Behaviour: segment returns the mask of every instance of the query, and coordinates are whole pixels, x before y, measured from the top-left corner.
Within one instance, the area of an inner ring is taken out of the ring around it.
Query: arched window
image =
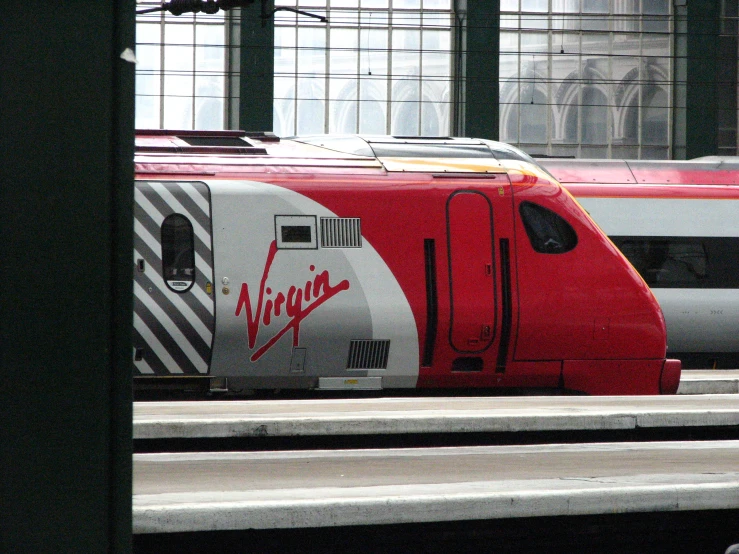
[[[582,116],[580,121],[581,137],[582,144],[607,144],[607,116],[608,110],[607,103],[607,99],[604,93],[595,87],[590,86],[586,86],[583,91],[582,96]]]
[[[194,236],[192,223],[184,216],[180,214],[172,214],[164,219],[161,228],[162,264],[163,278],[168,288],[179,293],[184,293],[191,288],[195,280]]]
[[[360,105],[360,120],[359,129],[360,133],[371,134],[386,134],[386,119],[384,106],[380,101],[372,100],[364,100]]]
[[[393,92],[393,113],[391,125],[391,134],[398,136],[414,136],[419,134],[419,105],[420,97],[419,82],[410,78],[406,81],[399,81],[395,86]]]
[[[564,142],[574,144],[578,142],[578,132],[579,110],[579,106],[576,104],[572,104],[566,111],[563,136]]]
[[[297,127],[296,134],[301,135],[320,134],[325,132],[324,125],[325,105],[324,98],[324,87],[322,82],[314,78],[304,78],[298,80]]]
[[[388,93],[380,87],[378,82],[369,79],[360,82],[359,121],[359,132],[366,134],[387,134],[387,128],[386,123],[387,117],[386,111],[387,107],[386,97]]]
[[[664,146],[668,144],[668,104],[666,91],[658,87],[653,87],[649,92],[646,99],[643,111],[642,120],[642,130],[641,143],[648,145],[657,145]]]
[[[631,101],[628,106],[624,108],[625,112],[624,113],[622,127],[622,142],[625,144],[637,144],[639,131],[638,128],[638,101],[636,95]]]
[[[352,134],[357,132],[357,113],[358,109],[357,94],[357,82],[346,82],[337,93],[330,91],[336,98],[329,101],[329,133]],[[331,87],[338,88],[338,83],[330,83]]]
[[[439,136],[445,133],[440,133],[440,125],[439,116],[435,105],[430,102],[424,102],[421,107],[422,113],[422,121],[421,136]]]
[[[313,99],[303,100],[298,102],[297,135],[304,134],[308,135],[313,134],[320,134],[324,132],[324,101]]]
[[[533,103],[525,103],[520,106],[521,121],[520,124],[520,142],[525,143],[537,143],[541,144],[547,142],[547,128],[548,108],[546,95],[537,89],[532,95]]]
[[[504,125],[501,125],[503,133],[502,132],[501,140],[508,142],[515,143],[519,142],[518,123],[519,125],[519,108],[518,104],[512,104],[508,110]]]
[[[279,136],[290,136],[295,134],[294,120],[295,106],[295,89],[293,85],[286,86],[286,79],[279,80],[275,79],[275,98],[273,104],[273,132]],[[278,82],[281,88],[278,89]]]

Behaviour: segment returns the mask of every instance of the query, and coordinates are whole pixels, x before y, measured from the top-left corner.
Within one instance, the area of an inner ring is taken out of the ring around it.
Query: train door
[[[487,349],[493,339],[495,327],[495,286],[493,268],[493,242],[494,234],[492,205],[485,195],[476,191],[457,191],[448,199],[447,212],[451,318],[449,336],[451,346],[459,353],[476,353]]]
[[[476,372],[494,368],[498,371],[503,371],[506,360],[511,318],[511,287],[509,243],[508,239],[511,221],[510,183],[498,188],[500,198],[494,198],[496,202],[483,192],[476,190],[459,190],[451,194],[447,202],[450,309],[449,342],[457,356],[452,365],[452,370]]]
[[[213,266],[210,191],[204,183],[138,181],[135,188],[134,227],[134,366],[136,375],[205,375],[209,373],[214,327]]]

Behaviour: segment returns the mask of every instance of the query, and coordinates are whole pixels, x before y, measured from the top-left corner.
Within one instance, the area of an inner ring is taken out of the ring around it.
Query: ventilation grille
[[[361,248],[362,244],[361,231],[361,224],[359,218],[321,218],[321,246],[325,248]]]
[[[387,364],[390,344],[390,340],[352,340],[350,343],[349,356],[347,364],[347,369],[387,369]]]

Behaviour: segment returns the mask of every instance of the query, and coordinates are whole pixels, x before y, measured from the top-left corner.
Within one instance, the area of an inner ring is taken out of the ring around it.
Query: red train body
[[[545,160],[541,162],[577,199],[640,272],[657,297],[666,318],[669,354],[682,360],[684,368],[739,368],[739,230],[739,158],[708,157],[689,161]]]
[[[142,132],[138,135],[135,253],[136,274],[135,363],[137,380],[149,382],[174,377],[203,377],[231,388],[357,389],[503,387],[578,391],[591,394],[674,394],[679,380],[680,362],[665,359],[666,340],[664,318],[650,288],[566,190],[525,154],[504,144],[472,139],[403,139],[388,137],[315,137],[281,140],[265,135],[247,137],[234,132]]]

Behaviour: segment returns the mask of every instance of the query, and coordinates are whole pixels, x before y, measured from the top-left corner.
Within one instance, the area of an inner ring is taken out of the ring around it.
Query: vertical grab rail
[[[438,316],[438,300],[437,295],[435,241],[434,239],[424,239],[425,274],[426,280],[426,291],[427,311],[426,334],[422,361],[422,365],[426,367],[432,365],[433,361],[433,353],[437,334]]]

